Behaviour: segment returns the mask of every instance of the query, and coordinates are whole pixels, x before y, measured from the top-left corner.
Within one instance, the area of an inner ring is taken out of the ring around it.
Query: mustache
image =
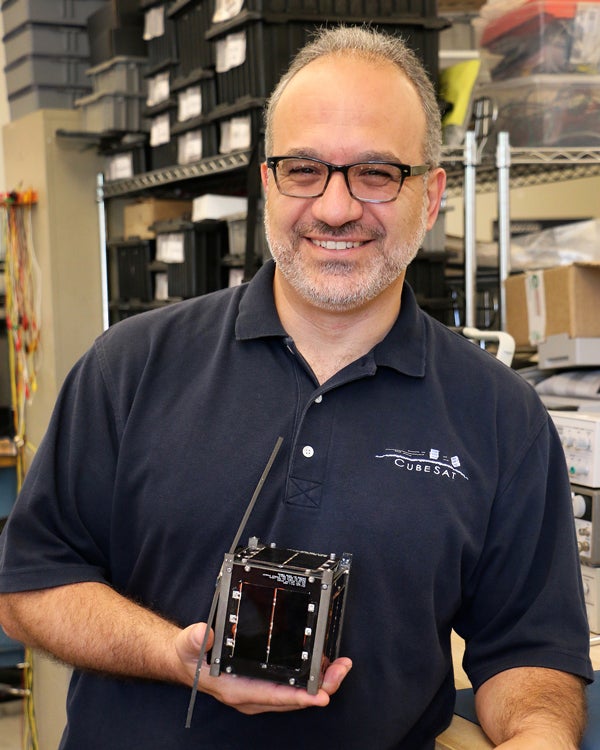
[[[299,224],[294,229],[294,234],[298,237],[314,234],[324,234],[334,238],[342,239],[349,236],[358,235],[366,239],[377,240],[383,239],[385,235],[382,231],[370,227],[366,227],[360,222],[348,222],[340,226],[331,226],[323,222],[316,221],[309,224]]]

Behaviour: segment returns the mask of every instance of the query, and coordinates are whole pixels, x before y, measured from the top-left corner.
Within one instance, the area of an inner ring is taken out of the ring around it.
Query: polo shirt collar
[[[381,366],[391,368],[410,376],[422,378],[425,374],[428,328],[425,324],[425,315],[418,306],[412,288],[406,282],[403,287],[401,311],[394,325],[386,337],[365,358],[371,360],[374,368]],[[261,267],[248,285],[240,303],[236,326],[236,337],[240,340],[275,337],[285,338],[287,334],[280,321],[275,306],[273,292],[274,262],[270,260]]]
[[[248,285],[240,303],[235,332],[238,339],[243,340],[265,337],[286,337],[287,334],[281,323],[274,303],[273,282],[275,267],[274,261],[270,260],[261,266]]]

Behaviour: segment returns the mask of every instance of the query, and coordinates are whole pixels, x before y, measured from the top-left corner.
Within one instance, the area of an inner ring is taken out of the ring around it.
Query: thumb
[[[214,639],[214,632],[204,623],[195,623],[183,629],[180,634],[178,640],[178,649],[179,655],[182,661],[197,660],[203,651],[202,655],[212,647]],[[207,636],[206,644],[203,642]]]

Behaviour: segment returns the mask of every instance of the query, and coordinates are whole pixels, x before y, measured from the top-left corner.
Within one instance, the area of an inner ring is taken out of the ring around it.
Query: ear
[[[260,166],[262,184],[265,191],[267,190],[268,180],[268,173],[269,171],[266,162],[263,162]]]
[[[446,183],[446,172],[441,167],[431,170],[428,179],[427,187],[428,201],[428,210],[427,229],[430,230],[433,226],[437,218],[445,189]]]

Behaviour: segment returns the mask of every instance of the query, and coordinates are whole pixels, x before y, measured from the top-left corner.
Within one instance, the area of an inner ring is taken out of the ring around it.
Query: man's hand
[[[208,666],[203,664],[199,681],[199,689],[223,703],[233,707],[242,713],[251,715],[271,711],[279,712],[296,710],[313,706],[320,707],[326,706],[353,665],[350,659],[342,657],[334,661],[327,670],[324,676],[323,683],[316,695],[309,695],[306,690],[286,685],[273,683],[263,680],[223,674],[217,677],[209,675]],[[192,685],[197,666],[198,657],[204,637],[206,625],[202,622],[190,626],[181,631],[176,638],[175,647],[187,675],[189,684]],[[207,649],[211,648],[215,635],[211,633],[207,643]]]
[[[150,679],[192,686],[206,627],[202,622],[183,629],[122,596],[102,583],[86,582],[43,590],[0,595],[0,623],[12,637],[36,648],[42,649],[73,666],[119,677]],[[309,695],[306,690],[259,680],[223,674],[217,677],[210,677],[208,667],[202,668],[199,683],[200,690],[246,714],[252,714],[270,711],[287,711],[314,706],[326,706],[351,668],[351,660],[341,657],[330,665],[324,677],[323,684],[316,695]],[[214,635],[211,631],[206,648],[212,647]]]

